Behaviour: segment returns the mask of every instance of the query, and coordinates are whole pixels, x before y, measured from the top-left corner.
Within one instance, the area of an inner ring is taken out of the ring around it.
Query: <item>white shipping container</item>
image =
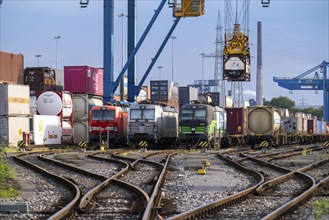
[[[36,95],[34,94],[30,94],[30,115],[35,115],[37,114],[36,103]]]
[[[283,118],[283,129],[285,133],[290,134],[299,134],[303,133],[303,119],[300,117],[290,117],[288,118]]]
[[[62,136],[62,132],[61,121],[59,116],[39,115],[34,115],[33,118],[33,129],[34,141],[35,145],[42,145],[57,144],[61,144]]]
[[[232,108],[233,106],[233,101],[232,97],[228,96],[226,96],[226,107],[228,108]]]
[[[20,117],[4,116],[0,116],[0,145],[13,146],[17,146],[17,142],[23,140],[23,132],[29,133],[30,129],[29,118],[27,117]]]
[[[62,121],[62,144],[72,144],[73,142],[73,132],[74,134],[73,129],[74,131],[73,127],[69,121]]]
[[[55,69],[55,73],[56,87],[62,90],[65,89],[64,86],[64,72],[63,70]]]
[[[89,143],[89,128],[88,121],[74,121],[74,132],[73,141],[75,145],[81,141],[86,141],[84,142]]]
[[[306,134],[307,132],[308,134],[307,123],[308,119],[306,118],[302,118],[302,133]]]
[[[29,115],[30,113],[30,91],[29,86],[25,85],[9,84],[4,84],[0,83],[0,115],[9,116]]]
[[[102,106],[103,104],[102,97],[98,96],[91,96],[87,94],[73,94],[72,101],[73,99],[73,108],[74,120],[88,120],[89,116],[88,118],[89,110],[94,106]]]
[[[36,105],[38,114],[42,115],[46,115],[61,116],[64,118],[68,118],[72,116],[73,109],[72,98],[70,93],[68,92],[61,92],[47,91],[40,94],[37,98]]]

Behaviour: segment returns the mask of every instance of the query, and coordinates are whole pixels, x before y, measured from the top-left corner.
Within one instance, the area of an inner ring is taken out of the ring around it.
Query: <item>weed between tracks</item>
[[[15,180],[16,177],[15,170],[11,168],[9,164],[5,161],[4,157],[6,156],[5,148],[1,146],[0,147],[0,198],[5,198],[16,197],[19,193],[19,186]]]
[[[312,204],[315,210],[315,215],[316,219],[320,219],[323,215],[327,215],[329,212],[329,200],[327,199],[323,199],[316,201]]]

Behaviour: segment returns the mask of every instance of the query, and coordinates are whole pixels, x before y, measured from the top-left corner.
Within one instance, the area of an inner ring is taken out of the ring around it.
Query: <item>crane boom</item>
[[[329,120],[329,81],[327,77],[327,69],[329,66],[329,62],[323,61],[322,63],[301,74],[296,77],[292,78],[274,77],[273,76],[273,81],[278,83],[279,86],[290,90],[323,90],[323,116],[324,120],[328,122]],[[315,72],[316,77],[310,78],[304,78],[304,77],[318,70],[322,73],[323,73],[322,79],[318,77],[318,76],[317,72]]]

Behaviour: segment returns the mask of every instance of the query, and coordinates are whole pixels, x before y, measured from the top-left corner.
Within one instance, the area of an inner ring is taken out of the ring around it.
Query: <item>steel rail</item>
[[[246,189],[240,192],[222,199],[207,204],[177,215],[169,218],[170,220],[193,219],[198,219],[207,218],[207,216],[213,213],[217,212],[222,209],[237,202],[243,201],[244,200],[249,196],[253,194],[256,190],[264,181],[264,176],[262,175],[258,172],[247,168],[238,163],[235,162],[227,158],[220,155],[217,156],[222,159],[226,162],[241,170],[250,174],[254,176],[258,182],[258,183],[253,186]]]
[[[103,182],[86,193],[81,199],[79,206],[80,211],[84,212],[91,211],[95,206],[95,199],[96,195],[97,195],[111,183],[109,182],[113,180],[112,179],[122,175],[123,173],[127,172],[129,168],[128,164],[122,161],[116,160],[109,158],[94,156],[94,155],[98,153],[94,153],[87,156],[93,159],[112,163],[117,163],[124,167],[121,171],[117,173],[113,176],[109,178],[108,178]]]
[[[160,194],[159,193],[163,184],[165,180],[166,173],[168,172],[169,165],[171,157],[177,153],[172,153],[169,155],[168,156],[164,165],[161,164],[163,168],[161,173],[155,186],[149,201],[143,215],[142,219],[146,220],[150,219],[154,219],[154,205],[155,207],[157,200],[158,202],[160,198]]]
[[[284,158],[286,158],[296,156],[301,154],[301,152],[291,152],[293,153],[289,153],[285,155],[280,155],[269,158],[268,161],[277,160]],[[314,151],[319,151],[324,149],[326,149],[320,146],[319,146],[315,148],[307,148],[306,151],[308,153]],[[300,150],[303,151],[303,149]]]
[[[278,155],[291,153],[295,152],[299,152],[293,155],[297,155],[301,152],[300,151],[304,150],[304,147],[298,147],[298,148],[290,150],[283,151],[281,152],[277,152],[266,154],[257,155],[253,158],[261,158],[270,157],[269,161],[270,159],[271,161],[271,157],[274,156],[274,157]],[[308,147],[307,150],[312,150],[320,148],[318,149],[322,150],[320,149],[324,149],[318,146],[310,146],[312,147]],[[251,156],[245,156],[245,158],[238,159],[238,160],[236,161],[241,162],[247,159],[246,157],[253,157]]]
[[[24,153],[17,155],[13,156],[13,160],[14,160],[36,171],[41,173],[43,175],[63,184],[70,189],[73,195],[75,195],[71,202],[61,209],[48,218],[48,219],[52,220],[59,219],[68,219],[73,213],[74,207],[78,204],[81,194],[79,187],[75,184],[71,182],[71,181],[57,175],[53,174],[46,170],[19,157],[26,156],[32,154],[36,154],[34,153]]]
[[[306,200],[316,191],[322,187],[322,185],[329,183],[329,176],[327,176],[327,177],[312,186],[312,187],[299,196],[287,203],[277,209],[263,218],[264,219],[279,219],[281,218],[290,212],[294,210]],[[329,162],[329,159],[325,159],[323,160],[315,163],[302,168],[298,169],[298,172],[304,172],[311,169],[315,168]],[[314,182],[315,183],[315,179]]]
[[[106,178],[106,180],[99,185],[90,190],[89,192],[84,195],[80,202],[79,207],[80,211],[85,212],[89,212],[94,208],[96,204],[95,202],[95,198],[98,194],[112,183],[114,183],[129,189],[139,195],[145,203],[144,205],[145,207],[148,201],[149,201],[149,197],[146,192],[138,187],[131,184],[127,182],[117,179],[119,177],[125,173],[129,171],[130,165],[122,161],[116,160],[114,160],[110,158],[99,157],[94,155],[88,155],[88,157],[95,159],[104,161],[109,162],[121,163],[124,167],[123,169],[111,177],[110,178]],[[120,158],[127,159],[125,158],[120,156],[116,156],[115,157]],[[128,159],[135,160],[137,159],[130,158]]]

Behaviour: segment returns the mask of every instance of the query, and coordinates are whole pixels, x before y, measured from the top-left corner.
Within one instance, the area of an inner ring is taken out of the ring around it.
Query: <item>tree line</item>
[[[301,109],[296,107],[296,105],[295,101],[292,100],[287,97],[279,96],[281,97],[273,98],[269,101],[265,100],[264,105],[267,106],[271,106],[279,108],[284,108],[289,110],[289,112],[298,112],[309,113],[313,115],[311,116],[316,116],[319,118],[323,118],[323,107],[317,108],[309,108]]]

